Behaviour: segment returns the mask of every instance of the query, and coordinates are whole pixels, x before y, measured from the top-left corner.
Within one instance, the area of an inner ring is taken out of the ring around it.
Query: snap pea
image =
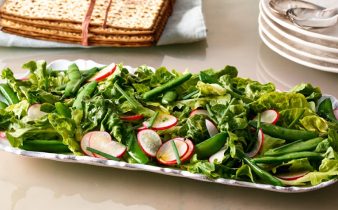
[[[17,95],[16,94],[8,84],[0,84],[0,91],[1,93],[5,98],[9,105],[19,103],[19,100]]]
[[[5,109],[8,105],[5,103],[1,101],[0,102],[0,110],[3,109]]]
[[[128,138],[126,142],[127,150],[128,155],[134,160],[138,163],[143,164],[145,164],[149,162],[149,159],[144,153],[137,142],[137,140],[134,132],[130,134],[129,134]]]
[[[261,123],[261,127],[264,133],[265,133],[273,137],[284,139],[288,142],[290,142],[298,140],[306,140],[318,137],[318,133],[310,131],[299,130],[286,128],[270,124],[265,123]],[[250,121],[249,124],[254,127],[257,128],[257,121]]]
[[[81,77],[81,73],[78,67],[74,62],[73,64],[69,65],[67,72],[68,76],[69,79],[72,80],[79,80]]]
[[[264,156],[277,156],[295,152],[308,151],[315,149],[320,142],[323,141],[323,138],[319,137],[317,138],[316,138],[304,141],[302,140],[297,141],[281,146],[277,148],[271,149],[264,153]]]
[[[20,146],[20,148],[25,150],[32,151],[51,152],[52,153],[66,153],[71,152],[68,147],[68,146],[63,144],[62,141],[58,140],[26,140],[28,141],[24,141],[22,146]]]
[[[338,123],[338,121],[335,116],[333,112],[332,103],[330,99],[331,98],[327,98],[321,102],[318,107],[318,114],[322,117],[330,121]]]
[[[272,175],[266,171],[265,171],[258,166],[248,157],[242,152],[239,150],[237,150],[236,153],[238,154],[239,158],[243,160],[253,171],[263,182],[277,186],[283,186],[284,184],[277,178]]]
[[[177,97],[177,93],[174,91],[167,91],[162,98],[162,104],[168,104],[175,101]]]
[[[317,160],[319,160],[323,158],[321,154],[320,153],[303,151],[304,152],[299,152],[289,153],[284,155],[278,156],[265,156],[252,159],[253,163],[257,163],[278,164],[284,162],[296,159],[305,158]]]
[[[172,80],[164,84],[149,91],[143,94],[143,99],[146,100],[150,100],[150,99],[159,95],[170,89],[174,88],[180,85],[190,79],[192,75],[191,73],[187,73]]]
[[[198,157],[202,159],[207,158],[219,151],[224,145],[226,143],[227,133],[222,133],[224,132],[220,133],[219,133],[208,139],[196,145],[195,150],[195,151],[198,156]]]
[[[71,118],[71,111],[67,106],[60,102],[56,102],[58,103],[55,103],[55,109],[57,113],[65,117],[70,118]]]
[[[73,108],[80,109],[82,109],[82,104],[83,100],[87,97],[90,97],[95,91],[97,87],[98,83],[96,81],[92,81],[84,86],[82,90],[80,91],[76,97],[76,98],[73,104]]]

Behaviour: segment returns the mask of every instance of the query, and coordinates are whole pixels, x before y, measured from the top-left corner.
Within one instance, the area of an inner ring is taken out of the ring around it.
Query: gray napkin
[[[189,43],[198,41],[202,40],[206,38],[206,28],[204,18],[202,11],[202,0],[177,0],[175,4],[174,10],[172,15],[169,19],[165,29],[157,45],[163,45],[185,43]],[[20,47],[43,48],[59,48],[78,47],[82,47],[81,45],[73,44],[67,44],[49,41],[45,41],[22,37],[5,33],[0,31],[0,46],[13,47]],[[4,0],[0,0],[0,4],[2,4]]]

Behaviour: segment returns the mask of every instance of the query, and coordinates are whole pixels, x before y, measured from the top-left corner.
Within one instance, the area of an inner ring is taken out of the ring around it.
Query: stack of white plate
[[[280,55],[299,64],[323,71],[338,73],[338,23],[332,27],[324,29],[316,29],[308,30],[302,29],[293,24],[289,19],[273,12],[269,6],[269,0],[261,0],[260,3],[259,28],[259,34],[263,42],[271,49]],[[331,7],[338,7],[338,0],[306,0],[308,1],[328,8]]]

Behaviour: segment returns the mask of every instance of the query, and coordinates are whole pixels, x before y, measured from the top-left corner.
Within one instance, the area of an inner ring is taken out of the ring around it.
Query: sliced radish
[[[30,120],[35,120],[39,119],[44,116],[48,114],[45,112],[40,111],[41,105],[42,104],[34,104],[32,105],[28,108],[27,115]]]
[[[117,67],[118,66],[114,63],[113,63],[109,65],[95,74],[95,75],[88,80],[89,81],[95,81],[99,82],[99,81],[103,80],[108,77],[114,73]]]
[[[123,156],[123,155],[126,151],[126,146],[118,142],[114,141],[112,141],[112,139],[109,133],[102,131],[93,131],[91,135],[89,142],[89,147],[95,149],[113,156],[119,158]],[[94,153],[93,153],[95,157],[106,159],[106,158]]]
[[[91,137],[93,133],[96,133],[94,132],[91,132],[87,133],[82,137],[80,146],[81,146],[82,151],[87,155],[89,156],[93,156],[94,158],[94,154],[86,149],[88,148],[86,147],[89,147],[89,142]]]
[[[184,162],[190,159],[192,156],[194,152],[195,147],[192,141],[188,139],[183,140],[185,141],[185,144],[186,142],[188,146],[188,150],[185,155],[184,155],[180,158],[182,163],[183,162]]]
[[[222,149],[211,156],[209,158],[209,162],[212,163],[216,163],[221,164],[225,155],[224,156],[226,149],[225,147],[224,149]]]
[[[219,133],[218,129],[217,128],[214,123],[207,119],[205,121],[207,130],[209,134],[210,138],[211,137]]]
[[[0,138],[3,138],[1,139],[6,138],[6,133],[2,131],[0,131]]]
[[[165,130],[172,127],[176,125],[178,121],[177,118],[171,115],[166,114],[162,113],[159,113],[154,122],[151,128],[155,130]],[[147,121],[148,122],[144,122],[143,125],[148,128],[149,128],[149,122]]]
[[[310,172],[308,171],[303,171],[299,172],[292,172],[276,175],[278,178],[289,181],[295,180],[300,178],[304,176]]]
[[[264,142],[264,134],[262,130],[263,129],[259,129],[258,134],[257,141],[254,147],[251,152],[250,152],[246,154],[250,157],[253,157],[257,155],[260,151]]]
[[[338,108],[337,108],[333,111],[336,118],[338,121]]]
[[[153,130],[148,129],[144,129],[144,130],[139,131],[137,135],[138,142],[143,151],[149,156],[151,157],[155,157],[156,155],[156,153],[162,144],[162,141],[159,135]]]
[[[204,115],[209,117],[209,114],[207,110],[201,109],[194,109],[190,114],[189,116],[191,117],[195,115]]]
[[[144,116],[140,114],[139,115],[125,116],[120,116],[121,121],[122,120],[129,121],[136,121],[142,119],[143,119]]]
[[[145,130],[143,129],[148,129],[146,126],[142,125],[142,126],[137,128],[138,131]]]
[[[278,120],[280,116],[279,112],[278,112],[275,110],[269,109],[271,110],[265,110],[265,111],[261,113],[261,122],[269,123],[273,124],[277,124],[276,123]],[[258,116],[257,115],[254,119],[254,120],[258,120]]]
[[[179,154],[180,160],[188,151],[188,144],[181,138],[176,138],[171,140],[170,140],[161,145],[161,146],[157,152],[156,157],[159,162],[165,165],[173,165],[177,163],[177,162],[174,150],[172,146],[171,141],[174,141],[176,145]]]

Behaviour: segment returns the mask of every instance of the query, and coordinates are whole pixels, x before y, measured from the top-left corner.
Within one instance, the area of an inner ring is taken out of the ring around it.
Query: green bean
[[[209,157],[218,151],[225,145],[227,136],[227,133],[218,133],[212,137],[196,145],[195,150],[195,151],[199,158],[203,159]]]
[[[285,162],[296,159],[305,158],[317,160],[319,160],[323,158],[321,154],[320,153],[303,151],[304,152],[299,152],[289,153],[284,155],[278,156],[266,156],[255,158],[253,160],[254,163],[261,163],[274,164],[278,164],[284,162]]]
[[[242,152],[239,150],[236,151],[239,156],[253,171],[263,182],[277,186],[283,186],[284,184],[277,178],[272,175],[266,171],[265,171],[258,166],[249,158]]]
[[[101,156],[110,160],[120,161],[120,159],[116,157],[101,151],[95,149],[90,147],[87,147],[86,149],[91,152]]]
[[[8,103],[10,105],[14,104],[19,103],[19,100],[17,95],[16,94],[8,84],[0,84],[0,91],[1,93],[4,97]]]
[[[62,143],[62,141],[58,140],[28,140],[24,141],[22,146],[20,146],[20,148],[25,150],[32,151],[38,151],[56,153],[66,153],[71,152],[68,147],[68,146]]]
[[[67,106],[60,102],[56,102],[58,103],[55,103],[55,108],[57,113],[65,117],[70,118],[71,118],[71,111]]]
[[[304,114],[305,113],[305,109],[303,109],[292,122],[291,122],[287,128],[292,128],[300,119]]]
[[[320,142],[323,141],[323,138],[319,137],[317,138],[316,138],[304,141],[302,140],[297,141],[281,146],[277,148],[271,149],[264,153],[264,156],[277,156],[295,152],[308,151],[315,149]]]
[[[97,87],[98,83],[97,84],[96,80],[85,85],[81,91],[78,94],[73,104],[73,108],[80,109],[82,109],[82,104],[83,100],[87,97],[90,97],[95,91]]]
[[[5,109],[8,105],[5,103],[1,101],[0,102],[0,110],[3,109]]]
[[[197,90],[193,91],[182,97],[183,101],[184,100],[190,99],[190,98],[200,92],[198,91],[200,90]]]
[[[177,97],[177,93],[174,91],[167,91],[162,98],[162,104],[170,104],[170,103],[175,101]]]
[[[164,84],[149,91],[143,94],[143,99],[146,100],[150,100],[150,99],[159,95],[168,90],[176,87],[182,84],[191,78],[192,74],[191,73],[187,73],[172,80]]]
[[[301,130],[291,129],[278,126],[270,124],[265,123],[261,123],[261,127],[264,133],[265,133],[273,137],[284,139],[288,142],[290,142],[298,140],[306,140],[318,137],[318,133],[316,132]],[[257,121],[251,121],[248,123],[252,126],[257,128]]]
[[[171,140],[171,145],[173,149],[177,163],[177,165],[180,165],[181,163],[181,161],[179,153],[174,140]]]
[[[322,117],[330,121],[338,123],[338,121],[335,116],[333,112],[332,103],[330,99],[331,98],[327,98],[321,102],[318,107],[318,114]]]

